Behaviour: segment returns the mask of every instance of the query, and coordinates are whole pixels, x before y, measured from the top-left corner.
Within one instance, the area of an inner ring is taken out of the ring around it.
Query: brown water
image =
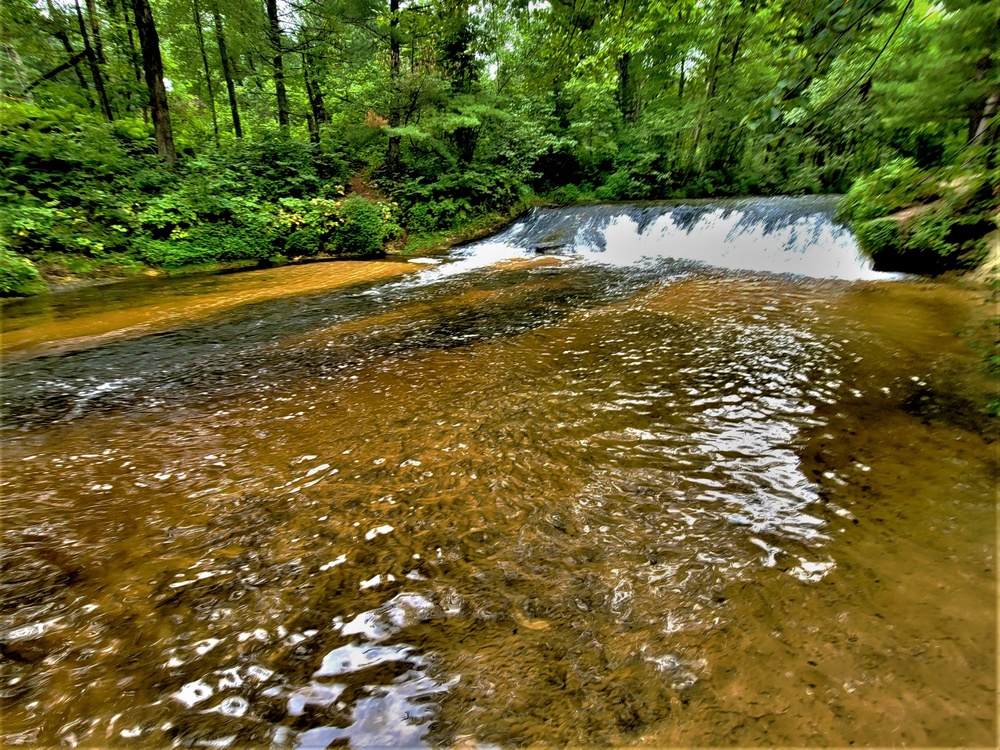
[[[4,316],[0,349],[6,361],[93,347],[127,337],[136,337],[166,330],[240,306],[289,296],[311,294],[415,270],[413,265],[395,262],[341,261],[334,267],[316,264],[211,276],[207,275],[176,279],[142,278],[111,286],[84,289],[73,294],[43,295],[9,304],[16,309],[16,315]]]
[[[944,284],[900,280],[851,282],[652,265],[645,268],[521,262],[409,282],[379,281],[232,307],[224,279],[198,281],[197,300],[220,311],[196,322],[144,335],[24,353],[5,367],[0,695],[5,743],[34,745],[238,747],[565,745],[996,745],[996,432],[979,410],[994,388],[967,342],[989,311],[980,294]],[[45,323],[14,307],[4,313],[24,331]],[[88,297],[76,312],[84,319],[98,302]]]

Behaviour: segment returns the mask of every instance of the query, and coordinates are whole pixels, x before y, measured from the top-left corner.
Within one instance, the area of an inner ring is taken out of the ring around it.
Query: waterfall
[[[458,261],[430,272],[436,277],[479,268],[505,259],[534,257],[540,253],[560,255],[581,263],[629,266],[665,260],[687,261],[725,269],[851,280],[891,279],[897,276],[873,271],[871,262],[860,251],[850,230],[832,220],[838,197],[824,196],[698,201],[683,203],[644,203],[589,205],[560,208],[536,208],[499,234],[485,240],[455,249],[452,257]]]

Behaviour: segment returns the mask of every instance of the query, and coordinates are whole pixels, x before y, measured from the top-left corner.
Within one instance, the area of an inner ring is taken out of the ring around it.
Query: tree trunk
[[[204,37],[198,0],[192,0],[194,20],[196,30],[205,74],[208,94],[209,106],[213,125],[214,139],[217,146],[220,144],[218,121],[215,103],[215,97],[210,68],[205,47]]]
[[[64,49],[69,56],[71,60],[74,60],[73,67],[81,88],[85,93],[85,97],[91,109],[95,107],[93,99],[90,94],[90,88],[79,64],[79,60],[82,59],[75,51],[69,39],[68,35],[64,29],[60,29],[53,34],[61,43]],[[52,0],[47,0],[47,5],[50,17],[54,22],[57,17],[56,10]]]
[[[122,13],[125,24],[129,46],[130,54],[130,58],[136,80],[138,83],[142,83],[141,56],[136,48],[132,24],[128,14],[128,4],[123,2],[122,7]]]
[[[315,118],[313,114],[307,113],[306,117],[307,125],[311,143],[318,147],[320,144],[320,138],[319,129]]]
[[[250,72],[250,78],[259,91],[263,92],[265,90],[262,81],[261,75],[258,71],[254,61],[255,56],[253,52],[248,52],[246,55],[246,60],[247,66]]]
[[[620,114],[623,121],[633,123],[637,122],[639,112],[637,92],[631,69],[632,61],[630,52],[624,52],[616,62],[618,81],[616,96]]]
[[[100,70],[97,57],[91,44],[82,10],[78,0],[76,0],[75,7],[80,31],[84,45],[84,50],[90,69],[102,111],[109,123],[113,121],[113,115],[104,85],[103,76]]]
[[[241,139],[243,135],[233,77],[224,34],[222,20],[217,0],[212,1],[212,13],[214,22],[216,38],[219,50],[223,71],[226,82],[234,132],[235,136]]]
[[[308,64],[305,52],[302,52],[302,66],[303,76],[307,97],[309,99],[311,112],[306,117],[310,140],[314,145],[319,146],[320,144],[319,122],[316,115],[315,94],[309,71]]]
[[[25,98],[30,102],[31,96],[30,92],[33,86],[29,84],[24,68],[23,63],[17,51],[13,46],[9,44],[5,46],[5,50],[10,60]],[[60,70],[70,67],[72,63],[66,63]]]
[[[313,65],[307,53],[303,51],[302,56],[303,75],[307,94],[310,104],[310,108],[317,125],[324,123],[329,122],[329,118],[325,108],[325,104],[321,88],[313,76]]]
[[[267,12],[269,23],[269,37],[273,52],[273,77],[276,95],[279,125],[283,131],[287,131],[290,120],[289,107],[284,77],[282,46],[282,35],[278,13],[277,0],[266,0]]]
[[[699,156],[699,149],[704,132],[704,122],[707,112],[716,93],[717,79],[722,51],[724,36],[720,34],[715,53],[710,61],[707,77],[705,97],[699,110],[694,130],[692,147],[689,164],[696,167],[700,173],[704,168],[704,159]]]
[[[391,129],[399,126],[401,122],[401,115],[399,99],[399,85],[401,58],[400,53],[399,26],[399,0],[390,0],[390,65],[391,97],[389,109],[388,125]],[[398,176],[400,156],[401,136],[390,134],[388,142],[386,158],[386,169],[387,175],[391,181]]]
[[[176,161],[176,155],[165,87],[163,79],[163,68],[158,36],[148,0],[132,0],[133,11],[142,54],[145,79],[149,93],[151,112],[158,152],[168,165],[173,165]]]
[[[87,12],[94,48],[98,62],[101,66],[106,64],[99,21],[95,0],[86,0]]]
[[[1000,99],[1000,93],[994,92],[988,99],[983,109],[974,133],[969,144],[975,144],[983,141],[989,128],[990,122],[997,110]]]
[[[121,7],[123,20],[127,35],[129,50],[129,60],[133,70],[136,82],[141,84],[143,81],[140,56],[136,48],[132,24],[128,14],[128,2],[123,1]],[[141,110],[144,123],[148,123],[149,116],[147,107],[142,106]],[[131,99],[130,92],[126,97]]]

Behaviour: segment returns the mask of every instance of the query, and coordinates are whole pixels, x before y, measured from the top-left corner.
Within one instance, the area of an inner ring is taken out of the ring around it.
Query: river
[[[2,738],[7,745],[234,747],[602,745],[996,745],[996,430],[982,409],[997,390],[972,346],[989,314],[983,291],[872,272],[848,232],[832,223],[832,198],[787,199],[537,209],[496,236],[424,262],[326,263],[221,276],[129,282],[4,305],[1,664]]]

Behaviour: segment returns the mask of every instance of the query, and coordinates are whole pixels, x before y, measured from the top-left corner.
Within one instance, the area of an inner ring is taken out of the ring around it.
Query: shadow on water
[[[761,201],[695,206],[590,207],[537,213],[497,238],[457,250],[455,261],[405,277],[235,307],[173,330],[5,366],[0,645],[0,693],[6,744],[256,747],[674,744],[989,744],[995,740],[995,444],[982,419],[966,418],[991,386],[976,375],[975,357],[953,334],[983,314],[974,294],[932,283],[837,280],[714,269],[654,248],[678,231],[769,246],[755,257],[798,255],[804,237],[835,254],[851,247],[808,202]],[[569,259],[536,261],[531,244],[563,225],[578,227]]]

